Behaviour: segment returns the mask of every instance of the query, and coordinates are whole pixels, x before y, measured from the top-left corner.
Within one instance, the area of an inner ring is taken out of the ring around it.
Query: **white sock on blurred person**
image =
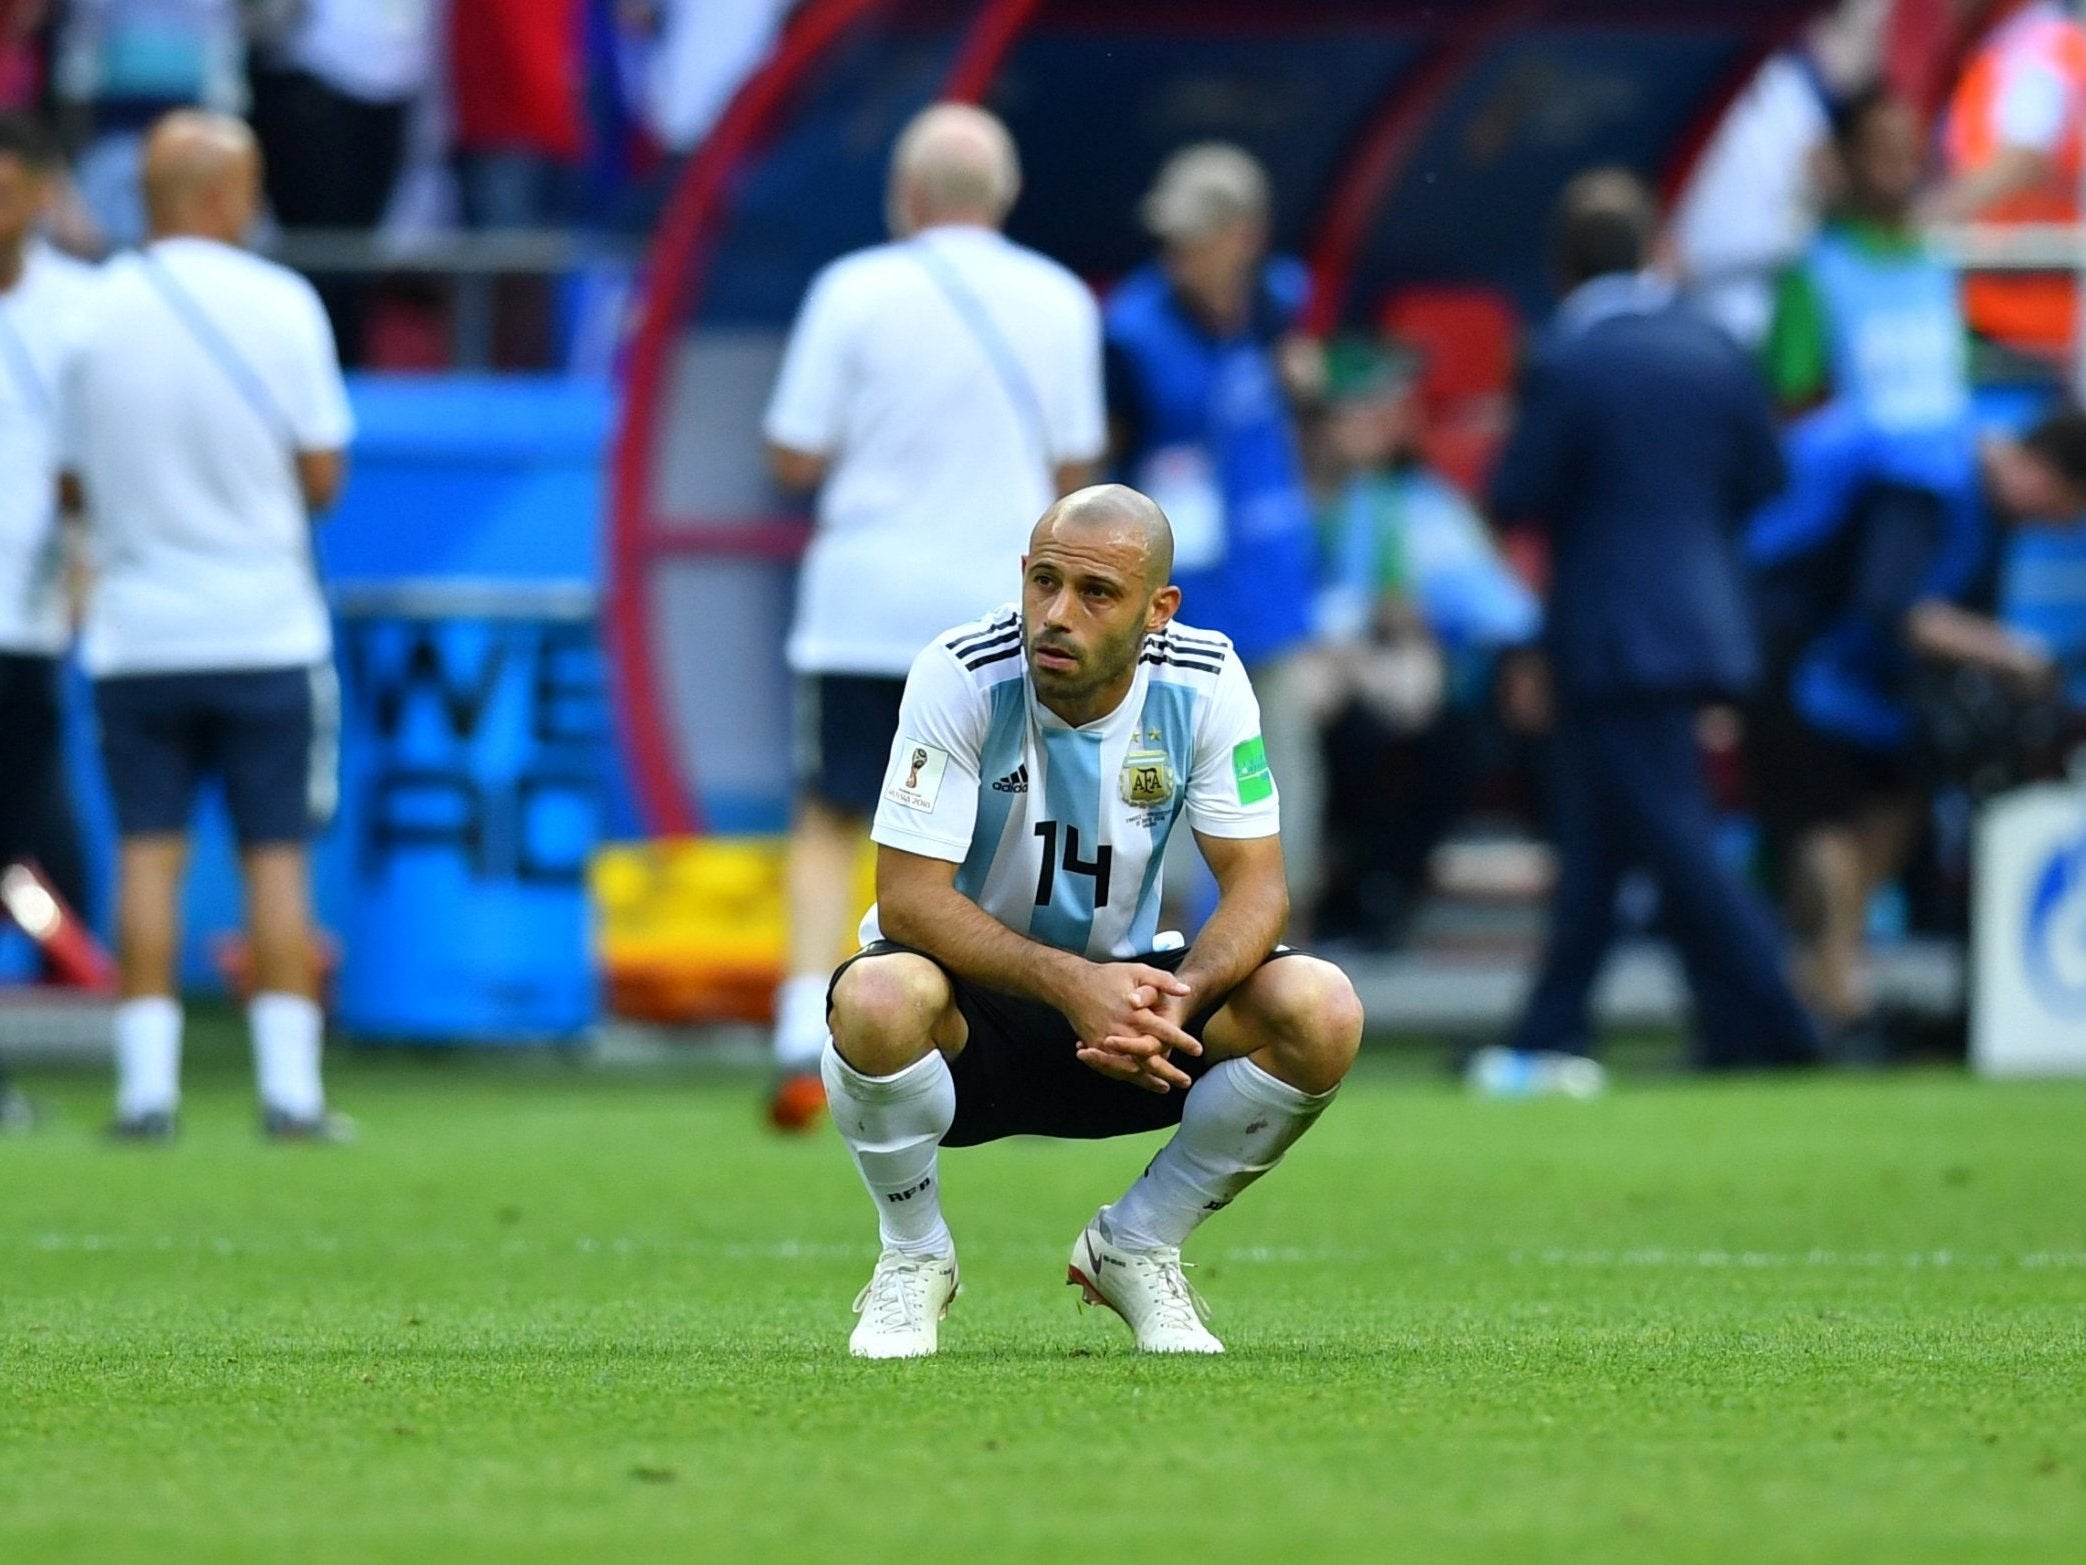
[[[827,1042],[827,998],[829,978],[823,974],[793,976],[785,980],[777,989],[774,1048],[776,1065],[781,1072],[791,1075],[817,1073],[821,1068],[821,1057]]]
[[[1308,1095],[1241,1057],[1216,1064],[1189,1090],[1180,1127],[1122,1199],[1100,1213],[1101,1232],[1109,1241],[1131,1250],[1177,1249],[1203,1220],[1223,1207],[1274,1166],[1331,1101],[1337,1089]]]
[[[254,995],[248,1007],[258,1091],[262,1106],[300,1120],[318,1119],[324,1112],[324,1097],[320,1071],[323,1019],[320,1007],[307,997],[281,992],[265,992]]]
[[[168,996],[148,996],[122,1001],[115,1009],[114,1024],[117,1073],[116,1112],[119,1120],[132,1120],[148,1114],[171,1114],[178,1108],[182,1021],[180,1002]]]
[[[893,1076],[872,1078],[855,1070],[828,1044],[820,1064],[834,1126],[842,1136],[876,1205],[884,1248],[919,1258],[953,1254],[953,1242],[941,1212],[938,1172],[938,1144],[953,1122],[956,1104],[955,1085],[943,1056],[935,1051]]]

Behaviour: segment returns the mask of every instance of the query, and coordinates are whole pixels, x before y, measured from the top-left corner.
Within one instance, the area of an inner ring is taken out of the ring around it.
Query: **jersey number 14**
[[[1076,826],[1063,826],[1062,870],[1066,873],[1087,875],[1095,881],[1093,906],[1097,911],[1108,906],[1113,852],[1111,845],[1101,844],[1090,861],[1081,859],[1079,834]],[[1044,840],[1035,905],[1041,908],[1050,904],[1059,867],[1060,822],[1046,820],[1034,826],[1034,834]]]

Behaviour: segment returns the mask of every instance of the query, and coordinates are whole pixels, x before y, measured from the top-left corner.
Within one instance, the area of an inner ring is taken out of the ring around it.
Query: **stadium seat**
[[[1381,329],[1421,355],[1423,363],[1419,392],[1431,411],[1483,398],[1504,396],[1511,384],[1521,328],[1517,312],[1507,296],[1488,288],[1459,285],[1423,285],[1399,290],[1388,297],[1380,314]]]
[[[1503,434],[1521,329],[1512,301],[1493,289],[1460,285],[1425,285],[1399,290],[1388,297],[1379,317],[1383,331],[1419,355],[1421,362],[1418,390],[1425,421],[1424,449],[1430,464],[1468,492],[1480,490]]]

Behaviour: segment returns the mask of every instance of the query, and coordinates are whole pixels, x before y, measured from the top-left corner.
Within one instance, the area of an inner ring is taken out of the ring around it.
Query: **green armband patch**
[[[1269,798],[1274,793],[1274,785],[1267,761],[1262,737],[1257,735],[1236,745],[1232,752],[1232,763],[1239,801],[1243,805],[1256,804]]]

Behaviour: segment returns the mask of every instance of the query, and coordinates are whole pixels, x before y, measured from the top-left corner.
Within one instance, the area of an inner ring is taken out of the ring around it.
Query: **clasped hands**
[[[1085,964],[1061,1007],[1079,1038],[1075,1056],[1092,1070],[1158,1095],[1192,1086],[1192,1078],[1170,1059],[1175,1050],[1199,1057],[1203,1046],[1184,1029],[1192,987],[1174,975],[1143,963]]]

